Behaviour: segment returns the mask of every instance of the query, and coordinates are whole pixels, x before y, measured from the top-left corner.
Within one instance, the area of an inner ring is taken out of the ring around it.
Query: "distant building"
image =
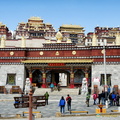
[[[31,17],[30,20],[29,18],[27,23],[22,22],[20,23],[19,24],[15,32],[15,39],[21,39],[22,35],[23,36],[26,38],[30,38],[30,39],[34,38],[38,38],[43,39],[43,38],[48,39],[54,38],[56,33],[54,28],[53,28],[52,24],[48,23],[43,23],[43,19],[42,19],[38,17]]]
[[[0,23],[0,35],[2,36],[0,40],[0,81],[0,85],[6,87],[8,91],[14,86],[20,86],[24,91],[25,82],[26,78],[30,78],[32,86],[34,83],[38,87],[44,88],[49,87],[50,83],[52,82],[57,84],[60,83],[61,87],[72,88],[78,87],[82,85],[82,81],[85,77],[88,84],[92,91],[98,93],[105,89],[104,88],[109,86],[115,89],[115,92],[120,92],[120,68],[120,32],[119,28],[108,28],[96,27],[94,32],[89,32],[85,38],[83,27],[76,25],[63,25],[58,29],[61,31],[57,32],[55,31],[51,24],[47,24],[43,23],[43,20],[38,17],[33,17],[29,19],[27,23],[19,23],[14,35],[14,39],[9,39],[11,36],[11,34],[6,26]],[[105,73],[106,75],[106,79],[107,85],[105,85]],[[105,47],[103,47],[103,43],[105,43]],[[105,68],[105,64],[106,63],[106,70]],[[61,79],[61,75],[63,79]]]
[[[82,27],[79,25],[63,25],[61,26],[60,26],[59,30],[60,30],[65,40],[66,39],[71,39],[72,43],[81,43],[82,42],[85,35],[84,34],[84,30],[85,32],[84,27]]]
[[[116,37],[118,33],[119,35],[120,31],[120,27],[116,27],[112,28],[108,27],[110,28],[106,27],[95,27],[95,31],[94,31],[96,36],[97,46],[102,46],[104,41],[107,46],[110,45],[116,45]],[[84,41],[86,47],[87,46],[92,46],[93,39],[92,41],[93,36],[93,32],[89,32],[86,37]]]
[[[12,37],[12,33],[11,33],[6,25],[0,22],[0,38],[3,37],[6,39],[11,39]]]

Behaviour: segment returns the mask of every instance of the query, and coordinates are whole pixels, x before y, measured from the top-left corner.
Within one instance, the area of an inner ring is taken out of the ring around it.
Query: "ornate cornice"
[[[16,62],[3,62],[5,63],[0,63],[0,65],[24,65],[24,63]]]
[[[93,61],[93,59],[65,59],[67,60],[63,59],[58,59],[60,60],[56,59],[58,60],[55,59],[53,60],[24,60],[20,62],[25,63],[92,63]]]
[[[92,50],[97,49],[103,49],[103,46],[90,46],[86,47],[82,46],[84,47],[67,47],[63,48],[65,47],[61,48],[62,47],[58,48],[60,47],[56,48],[0,48],[0,51],[9,51],[7,50],[14,51],[12,50],[17,51],[19,51],[17,50],[22,51],[39,51],[44,50],[42,51],[49,50],[90,50],[94,49]],[[120,46],[105,46],[106,49],[120,49]],[[66,45],[67,45],[67,44],[66,43]]]

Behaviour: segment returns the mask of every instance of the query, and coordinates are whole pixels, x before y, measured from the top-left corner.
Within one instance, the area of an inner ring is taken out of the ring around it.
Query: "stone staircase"
[[[79,89],[77,88],[72,88],[74,89],[70,88],[61,88],[61,90],[59,91],[55,89],[52,93],[50,88],[35,88],[34,96],[35,95],[42,95],[46,93],[44,92],[48,92],[50,96],[51,95],[68,95],[66,94],[74,95],[78,95]]]

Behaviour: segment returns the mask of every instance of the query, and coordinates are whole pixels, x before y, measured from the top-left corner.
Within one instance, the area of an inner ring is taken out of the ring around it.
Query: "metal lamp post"
[[[107,86],[106,73],[106,54],[105,45],[105,41],[103,44],[103,49],[104,61],[104,74],[105,86],[105,96],[106,100],[105,105],[106,103],[106,108],[108,108],[108,104],[107,95]]]

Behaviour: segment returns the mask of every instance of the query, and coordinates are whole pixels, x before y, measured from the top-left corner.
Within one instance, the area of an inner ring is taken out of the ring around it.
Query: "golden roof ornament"
[[[39,17],[34,17],[34,16],[29,19],[31,20],[43,20]]]
[[[60,27],[64,27],[77,28],[84,28],[79,25],[66,24],[64,24]]]
[[[120,45],[120,33],[118,31],[116,34],[116,40],[115,38],[116,45]]]
[[[3,35],[1,38],[1,48],[5,48],[5,37]]]
[[[26,41],[23,35],[21,39],[22,43],[21,47],[24,48],[26,47]]]
[[[0,24],[1,25],[3,25],[1,21]]]
[[[57,43],[61,43],[61,41],[63,38],[63,37],[60,31],[59,32],[58,31],[56,35]]]
[[[67,41],[67,43],[72,43],[71,39],[68,38]]]
[[[92,42],[92,46],[97,46],[97,38],[95,33],[93,33]]]

